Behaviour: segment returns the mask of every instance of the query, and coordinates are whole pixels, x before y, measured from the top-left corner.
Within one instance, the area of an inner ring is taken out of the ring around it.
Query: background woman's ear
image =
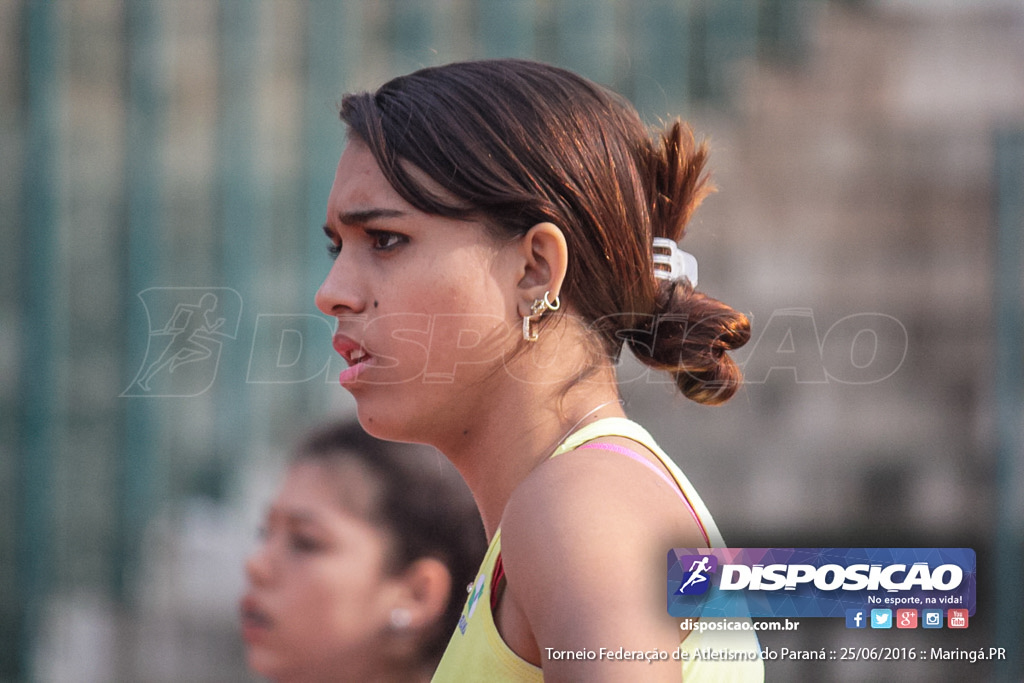
[[[533,226],[521,239],[520,246],[524,260],[524,273],[518,285],[527,304],[544,296],[545,292],[549,292],[552,299],[560,293],[566,275],[568,262],[568,253],[566,241],[561,229],[552,223],[544,222]]]
[[[402,574],[399,580],[403,584],[399,607],[406,611],[408,623],[405,625],[412,631],[428,628],[445,614],[452,588],[452,577],[444,563],[432,557],[423,557],[412,563]]]

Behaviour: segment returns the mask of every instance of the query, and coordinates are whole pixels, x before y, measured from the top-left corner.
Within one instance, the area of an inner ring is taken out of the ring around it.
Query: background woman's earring
[[[390,611],[390,624],[393,630],[398,631],[402,631],[408,628],[412,621],[412,616],[409,610],[404,608],[396,607]]]

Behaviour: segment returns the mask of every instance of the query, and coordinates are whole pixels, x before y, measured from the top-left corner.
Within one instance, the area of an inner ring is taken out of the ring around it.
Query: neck
[[[382,672],[380,678],[375,679],[373,678],[363,680],[374,681],[381,683],[427,683],[431,680],[432,672],[427,670],[422,666],[403,668],[395,666],[390,671]]]
[[[573,432],[599,419],[624,415],[612,374],[612,381],[583,382],[560,399],[559,388],[533,383],[517,382],[499,394],[501,398],[479,412],[473,423],[479,427],[467,429],[446,443],[436,445],[458,469],[474,495],[488,539],[493,538],[508,500],[517,486]]]
[[[327,670],[320,669],[313,671],[305,670],[274,678],[277,683],[333,683],[339,680],[356,680],[368,683],[427,683],[432,677],[433,665],[425,665],[417,658],[415,661],[385,661],[378,660],[361,667],[357,666],[353,667],[351,663]]]

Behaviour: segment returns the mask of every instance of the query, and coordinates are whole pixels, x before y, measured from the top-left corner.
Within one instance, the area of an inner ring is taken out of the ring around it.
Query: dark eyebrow
[[[287,520],[292,523],[301,524],[315,523],[318,521],[316,515],[304,510],[290,510],[284,511],[284,515]]]
[[[277,516],[285,522],[293,524],[314,523],[318,521],[316,514],[303,508],[293,508],[291,507],[283,508],[272,505],[268,508],[266,515],[268,519],[273,516]]]
[[[338,213],[338,218],[341,223],[348,225],[362,225],[383,218],[392,218],[401,217],[405,215],[404,211],[393,209],[375,208],[370,209]]]

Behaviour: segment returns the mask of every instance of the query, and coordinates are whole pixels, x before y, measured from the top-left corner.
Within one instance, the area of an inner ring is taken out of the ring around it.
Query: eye
[[[373,249],[379,251],[390,251],[399,245],[408,241],[406,236],[396,233],[386,231],[370,230],[366,232],[370,238]]]
[[[290,548],[294,551],[300,553],[312,553],[321,549],[322,545],[319,541],[305,534],[299,533],[291,533],[288,540]]]
[[[340,242],[336,243],[330,241],[327,246],[327,251],[332,259],[336,259],[341,252],[342,246]]]

